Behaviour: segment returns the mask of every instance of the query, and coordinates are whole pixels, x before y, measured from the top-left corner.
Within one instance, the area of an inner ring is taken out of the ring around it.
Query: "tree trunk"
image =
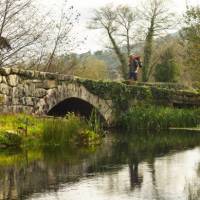
[[[147,82],[149,78],[148,75],[149,70],[150,68],[152,53],[153,44],[154,30],[155,20],[155,16],[153,16],[151,20],[151,24],[149,29],[145,40],[144,53],[144,63],[142,75],[142,80],[143,82]]]
[[[126,59],[125,60],[124,56],[120,50],[120,49],[116,43],[113,37],[112,38],[112,34],[108,31],[110,30],[107,30],[108,34],[108,35],[113,46],[115,52],[118,57],[119,60],[121,65],[120,68],[121,66],[121,72],[123,76],[124,79],[127,79],[127,73],[128,75],[127,71],[128,65]]]

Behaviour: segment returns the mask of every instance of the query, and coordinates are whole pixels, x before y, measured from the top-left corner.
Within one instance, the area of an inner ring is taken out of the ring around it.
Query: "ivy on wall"
[[[179,85],[173,84],[148,84],[136,83],[132,85],[128,85],[127,83],[116,82],[102,81],[95,81],[82,79],[78,79],[74,81],[84,86],[87,90],[103,99],[108,100],[113,100],[114,109],[118,112],[125,111],[132,105],[145,104],[165,105],[170,106],[172,105],[172,100],[176,98],[180,99],[184,102],[187,98],[193,97],[200,97],[199,93],[194,90],[186,90],[186,88]]]

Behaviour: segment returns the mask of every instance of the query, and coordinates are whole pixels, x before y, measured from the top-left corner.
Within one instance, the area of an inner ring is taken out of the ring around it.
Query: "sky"
[[[88,30],[86,27],[89,20],[92,15],[92,11],[93,9],[97,9],[101,7],[111,3],[114,5],[126,4],[131,6],[133,7],[137,5],[142,1],[140,0],[68,0],[69,4],[74,6],[79,12],[81,15],[79,24],[76,27],[76,31],[77,31],[80,38],[77,39],[81,40],[81,38],[87,37],[87,39],[83,45],[82,44],[81,48],[76,50],[77,53],[83,53],[89,51],[93,51],[91,52],[104,48],[104,43],[102,40],[102,32],[98,30]],[[170,0],[170,3],[171,9],[178,13],[180,15],[185,11],[186,5],[186,1],[187,1],[189,5],[200,5],[200,0]],[[63,0],[39,0],[39,3],[46,7],[46,8],[51,7],[54,5],[61,5]]]

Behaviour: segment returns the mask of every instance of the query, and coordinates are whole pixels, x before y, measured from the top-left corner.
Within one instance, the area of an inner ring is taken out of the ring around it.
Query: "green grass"
[[[156,106],[133,106],[127,113],[123,114],[119,121],[119,124],[124,128],[128,130],[143,129],[152,130],[156,130],[167,129],[171,127],[178,127],[180,128],[185,127],[197,127],[200,123],[200,109],[182,109],[166,107]]]
[[[25,134],[29,135],[40,134],[43,124],[43,119],[29,115],[21,114],[14,114],[12,115],[0,115],[0,131],[8,131],[10,130],[15,132],[21,135],[25,135]],[[27,132],[26,134],[26,130],[27,128]]]
[[[100,140],[100,136],[95,132],[96,130],[91,127],[90,123],[81,118],[76,116],[72,113],[63,118],[41,118],[28,115],[19,114],[13,115],[0,115],[0,145],[1,143],[1,137],[4,142],[4,133],[9,131],[15,133],[22,138],[22,142],[23,146],[28,147],[32,146],[30,147],[45,145],[59,146],[68,144],[69,145],[79,145],[88,146],[97,144]]]

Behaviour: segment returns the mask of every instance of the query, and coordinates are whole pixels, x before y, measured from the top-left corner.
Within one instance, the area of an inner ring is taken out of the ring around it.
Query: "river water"
[[[129,200],[196,200],[200,199],[200,136],[186,135],[179,134],[179,136],[172,134],[166,137],[161,134],[157,136],[140,135],[130,136],[120,134],[120,136],[107,136],[101,146],[88,149],[84,149],[80,148],[76,149],[44,149],[28,151],[10,152],[5,152],[0,154],[0,199],[21,199],[44,200]]]

